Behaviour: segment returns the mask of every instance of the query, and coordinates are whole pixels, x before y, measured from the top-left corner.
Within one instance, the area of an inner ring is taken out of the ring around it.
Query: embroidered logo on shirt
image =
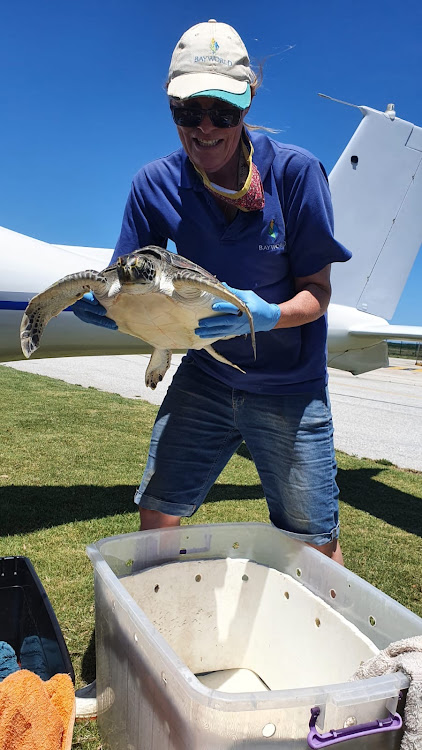
[[[269,236],[274,240],[276,239],[279,233],[279,230],[276,224],[274,219],[272,219],[269,225],[268,232]]]
[[[215,56],[215,54],[219,48],[219,44],[217,42],[213,37],[210,44],[211,53],[212,52]]]
[[[260,252],[261,251],[282,251],[285,249],[286,245],[285,241],[281,241],[281,242],[273,244],[259,244],[258,248]]]
[[[286,242],[280,238],[278,242],[276,241],[280,234],[280,231],[274,219],[272,219],[269,224],[268,229],[268,235],[274,242],[270,244],[259,244],[259,251],[283,251],[286,246]]]

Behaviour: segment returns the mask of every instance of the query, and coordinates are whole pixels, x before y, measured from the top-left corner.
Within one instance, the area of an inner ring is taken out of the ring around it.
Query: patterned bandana
[[[244,133],[241,140],[242,148],[239,161],[238,185],[243,186],[237,191],[230,190],[212,183],[204,172],[194,165],[197,172],[200,176],[206,189],[221,200],[230,205],[244,212],[260,210],[265,206],[265,199],[263,187],[258,169],[252,160],[253,152],[253,146],[246,134]]]

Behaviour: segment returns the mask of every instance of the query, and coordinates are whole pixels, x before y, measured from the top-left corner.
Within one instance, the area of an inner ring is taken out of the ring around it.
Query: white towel
[[[415,636],[410,638],[398,641],[391,644],[377,655],[362,664],[352,677],[352,680],[365,679],[399,671],[403,672],[410,679],[410,685],[408,690],[404,712],[404,735],[401,743],[400,750],[422,750],[422,636]]]

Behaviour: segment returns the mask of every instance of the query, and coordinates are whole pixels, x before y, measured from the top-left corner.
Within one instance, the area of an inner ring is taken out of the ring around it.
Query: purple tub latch
[[[308,746],[314,750],[327,747],[345,741],[363,736],[384,732],[399,730],[402,726],[402,720],[399,714],[395,714],[389,713],[388,717],[370,722],[336,730],[331,730],[326,733],[320,734],[316,728],[316,720],[320,713],[320,707],[315,707],[311,709],[311,717],[309,725],[310,730],[307,737]]]

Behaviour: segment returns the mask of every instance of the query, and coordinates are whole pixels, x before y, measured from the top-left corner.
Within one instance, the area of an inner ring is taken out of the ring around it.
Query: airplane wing
[[[417,341],[422,341],[422,326],[405,326],[384,324],[384,325],[367,326],[369,325],[355,326],[349,330],[349,335],[382,340]]]

